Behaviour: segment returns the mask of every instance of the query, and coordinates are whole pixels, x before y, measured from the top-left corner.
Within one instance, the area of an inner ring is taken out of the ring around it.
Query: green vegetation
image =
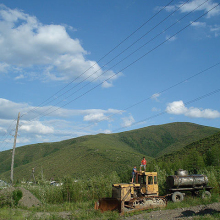
[[[112,187],[112,183],[119,183],[120,179],[115,171],[107,175],[95,176],[91,178],[83,177],[79,180],[76,180],[68,176],[67,176],[60,180],[63,184],[60,186],[53,186],[49,185],[46,181],[40,185],[30,185],[25,187],[34,194],[39,200],[45,204],[47,203],[52,204],[59,204],[65,202],[83,202],[92,200],[96,200],[103,197],[111,197]]]
[[[45,177],[47,180],[52,179],[56,180],[63,177],[64,175],[68,175],[76,179],[78,179],[85,175],[90,176],[99,175],[100,173],[105,174],[114,171],[124,180],[128,181],[127,170],[131,170],[134,165],[139,165],[142,157],[145,156],[148,162],[157,157],[181,149],[187,145],[216,133],[220,131],[219,129],[215,128],[198,125],[190,123],[172,123],[163,125],[153,126],[116,134],[102,134],[86,136],[63,141],[54,143],[47,143],[37,144],[20,147],[16,149],[15,159],[14,180],[33,181],[32,174],[32,168],[35,168],[35,177]],[[0,178],[9,181],[11,165],[11,150],[0,152]],[[209,153],[209,164],[215,154],[214,150]]]
[[[94,204],[98,198],[111,196],[111,184],[120,181],[115,171],[109,175],[96,177],[90,179],[84,178],[77,182],[73,179],[69,177],[62,178],[63,185],[59,186],[50,186],[47,182],[42,180],[40,185],[22,185],[27,189],[33,193],[37,198],[41,200],[43,204],[39,207],[35,207],[27,209],[23,207],[22,211],[16,208],[10,209],[5,206],[0,209],[0,214],[1,218],[6,219],[18,220],[26,218],[27,219],[43,219],[48,220],[57,219],[124,219],[116,212],[108,212],[102,213],[99,211],[94,210]],[[165,209],[184,208],[199,205],[205,205],[216,202],[220,202],[220,198],[219,194],[214,193],[210,199],[202,200],[200,196],[196,197],[187,194],[182,203],[174,203],[170,201]],[[163,170],[157,167],[160,174],[160,181],[164,180],[166,175]],[[215,213],[211,216],[211,219],[218,219],[220,213]],[[125,214],[129,216],[142,213],[139,211],[132,214]],[[202,219],[204,216],[195,215],[198,219]],[[148,210],[144,212],[151,212]],[[164,185],[163,181],[161,185]]]
[[[22,186],[34,194],[42,203],[41,207],[36,207],[25,209],[25,207],[21,207],[26,211],[22,212],[18,209],[15,209],[15,206],[11,206],[11,203],[5,204],[0,210],[0,218],[7,219],[24,219],[24,215],[28,219],[48,219],[115,219],[119,219],[119,213],[115,212],[107,212],[103,214],[99,211],[94,210],[94,206],[95,202],[100,198],[105,197],[111,197],[112,183],[121,182],[115,171],[106,176],[102,175],[95,177],[89,179],[85,177],[78,181],[69,177],[70,176],[65,177],[61,180],[63,184],[59,186],[53,186],[49,185],[47,181],[40,180],[40,185],[31,185],[23,184]],[[10,202],[12,197],[16,199],[21,196],[19,190],[14,190],[11,196],[7,196],[4,200]],[[5,207],[14,207],[12,211]]]
[[[27,209],[23,208],[23,210],[14,208],[10,209],[6,207],[16,207],[6,203],[3,208],[0,209],[0,216],[4,219],[24,219],[24,215],[28,219],[67,219],[120,219],[119,213],[115,212],[108,212],[102,213],[99,211],[94,210],[94,204],[99,198],[112,196],[111,195],[112,184],[120,181],[119,177],[116,172],[113,172],[108,175],[102,175],[91,178],[84,177],[78,181],[68,176],[67,176],[60,180],[63,184],[59,186],[55,186],[49,185],[47,181],[41,179],[38,185],[31,185],[23,184],[22,186],[34,194],[43,204],[39,207],[35,207]],[[220,195],[215,192],[210,199],[202,200],[201,197],[194,197],[186,195],[182,203],[178,203],[168,202],[168,205],[166,209],[182,208],[194,206],[200,204],[204,205],[215,202],[220,202]],[[160,191],[163,192],[167,172],[158,166],[154,168],[157,170],[160,183]],[[210,186],[215,180],[215,174],[211,171],[206,171],[210,181]],[[214,213],[211,217],[214,219],[218,219],[220,213]],[[133,214],[140,214],[140,211]],[[11,201],[9,196],[7,201]],[[16,195],[20,194],[17,190]],[[201,218],[201,216],[196,216]]]
[[[12,194],[12,198],[13,198],[15,206],[16,205],[18,205],[19,200],[22,198],[23,194],[21,190],[14,190]]]
[[[167,125],[152,126],[132,131],[115,134],[100,134],[92,136],[86,136],[54,143],[44,143],[20,147],[16,149],[14,176],[17,186],[21,186],[28,190],[38,198],[42,203],[41,207],[27,208],[22,207],[22,211],[16,208],[22,196],[21,190],[16,190],[3,196],[0,192],[0,216],[4,219],[24,219],[24,215],[27,219],[113,219],[120,219],[118,212],[106,212],[104,214],[94,210],[94,203],[100,198],[107,197],[111,197],[112,184],[122,182],[130,182],[131,178],[131,170],[134,165],[138,167],[143,156],[148,160],[147,171],[158,171],[159,191],[160,195],[167,195],[166,177],[169,175],[174,175],[174,171],[180,169],[185,169],[192,173],[204,174],[208,176],[210,186],[215,187],[212,191],[214,194],[211,199],[205,201],[198,198],[192,198],[192,195],[186,197],[183,203],[168,203],[167,208],[187,207],[199,204],[203,204],[220,201],[220,130],[216,128],[207,127],[189,123],[172,123]],[[11,155],[10,151],[0,152],[0,179],[9,180],[10,175]],[[53,186],[49,184],[49,180],[55,180],[62,184],[59,186]],[[208,219],[214,219],[219,217],[219,213],[215,213]],[[26,184],[27,181],[32,181],[35,179],[37,184]],[[195,216],[195,219],[207,219],[200,216]],[[32,174],[32,168],[36,169]]]
[[[183,147],[195,141],[197,141],[203,138],[211,135],[219,131],[219,129],[208,127],[190,123],[178,122],[180,123],[172,123],[163,125],[151,126],[144,128],[139,129],[121,133],[119,135],[122,141],[129,145],[134,149],[143,154],[150,156],[154,158],[179,150]]]
[[[0,208],[7,206],[12,207],[13,207],[17,206],[19,201],[22,197],[22,191],[18,189],[19,190],[7,190],[0,194]]]
[[[151,161],[148,165],[149,170],[161,168],[166,175],[174,175],[174,171],[179,169],[183,169],[187,170],[192,174],[204,174],[209,177],[210,185],[214,187],[214,192],[219,193],[220,191],[220,133],[215,134],[186,146],[179,151],[161,157],[156,159],[157,160]]]

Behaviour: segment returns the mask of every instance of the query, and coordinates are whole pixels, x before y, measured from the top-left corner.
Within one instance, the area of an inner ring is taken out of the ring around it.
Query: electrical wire
[[[158,117],[167,113],[167,111],[163,111],[157,114],[146,118],[137,122],[133,123],[132,124],[128,126],[124,126],[114,130],[112,131],[115,132],[121,130],[121,129],[133,126],[147,121],[154,118]],[[207,93],[201,96],[189,101],[183,104],[186,106],[190,104],[198,101],[202,99],[206,98],[219,92],[220,92],[220,89],[217,89],[209,93]],[[174,109],[178,109],[182,107],[175,107],[177,108],[172,108]]]
[[[109,80],[117,75],[121,72],[123,71],[137,62],[142,59],[149,54],[167,42],[172,38],[176,36],[176,35],[180,33],[187,28],[209,13],[211,11],[217,7],[220,3],[217,4],[206,12],[199,16],[198,18],[191,22],[187,25],[165,40],[143,55],[137,59],[130,63],[130,64],[123,68],[119,71],[111,76],[107,79],[98,84],[92,88],[88,90],[74,99],[66,103],[60,107],[58,107],[50,112],[46,114],[40,114],[43,115],[39,117],[41,117],[46,116],[56,111],[75,101],[84,96],[88,93],[95,89],[101,85],[108,80]],[[79,88],[81,89],[85,87],[86,86]],[[37,116],[36,118],[38,118]]]
[[[171,87],[166,88],[156,94],[160,95],[180,85],[196,77],[209,70],[210,70],[215,67],[219,65],[220,65],[220,62],[218,62],[213,65],[193,75],[175,84],[170,86]],[[129,106],[118,112],[105,117],[105,118],[102,119],[96,122],[97,123],[107,120],[114,116],[114,115],[119,114],[128,110],[129,109],[130,109],[146,101],[151,99],[153,97],[151,96],[149,97],[148,97]],[[90,127],[93,125],[90,125],[86,126],[78,130],[86,130],[84,129]]]
[[[6,132],[5,135],[3,135],[1,139],[2,139],[4,140],[0,140],[2,146],[5,142],[6,144],[5,145],[9,144],[7,143],[6,142],[8,138],[11,134],[10,133],[15,129],[11,129],[10,131],[10,129],[12,126],[16,121],[16,120],[15,118],[9,126],[8,125],[7,131],[8,131],[10,132]]]
[[[168,6],[175,0],[171,0],[170,2],[163,7],[156,13],[140,26],[128,36],[102,57],[93,65],[85,71],[82,73],[69,83],[54,94],[40,104],[34,108],[33,108],[27,112],[20,116],[20,118],[21,118],[27,114],[34,111],[39,107],[43,105],[45,103],[49,103],[52,101],[48,102],[52,97],[53,97],[62,91],[79,78],[89,70],[92,68],[98,63],[106,57],[115,50],[127,40],[142,28],[155,17]],[[8,132],[3,136],[2,135],[2,139],[5,135],[6,136],[4,140],[3,139],[2,144],[6,141],[9,135],[10,134],[6,135],[12,131]],[[63,93],[56,98],[56,99],[61,96],[65,94],[71,90],[71,89],[64,93]],[[104,65],[105,66],[115,59],[115,58]],[[6,130],[9,130],[11,126],[8,126],[10,127]],[[19,125],[20,128],[23,125]],[[190,0],[186,1],[188,2]],[[16,121],[16,120],[17,119],[13,120]],[[122,54],[121,52],[120,54]]]
[[[118,44],[112,49],[108,52],[95,63],[83,72],[69,83],[47,99],[37,106],[29,111],[23,114],[21,117],[33,111],[44,104],[47,103],[47,104],[52,102],[52,101],[57,99],[59,97],[65,94],[69,91],[71,90],[71,89],[64,93],[60,95],[51,101],[49,103],[48,101],[62,91],[78,79],[88,71],[91,69],[98,63],[110,54],[126,41],[137,32],[142,28],[155,17],[168,6],[175,0],[172,0],[163,7],[156,13],[140,26],[128,36]],[[104,65],[105,67],[108,63]],[[187,0],[188,3],[189,0]]]
[[[81,90],[90,84],[95,81],[100,77],[124,61],[132,55],[141,49],[153,40],[165,32],[173,26],[178,23],[183,19],[207,2],[210,0],[206,0],[206,1],[197,6],[196,8],[187,14],[170,26],[161,32],[146,43],[127,56],[117,63],[109,68],[109,69],[105,71],[100,75],[96,77],[85,85],[80,88],[66,97],[62,100],[54,104],[57,105],[61,103],[65,100]],[[64,95],[88,79],[100,70],[105,66],[110,63],[126,51],[134,45],[153,30],[161,24],[177,11],[185,5],[189,0],[188,0],[181,5],[175,10],[161,21],[147,32],[138,39],[128,47],[120,53],[107,63],[99,69],[97,70],[87,77],[80,82],[78,84],[71,88],[67,91],[63,93],[55,99],[51,100],[53,101],[60,97],[60,96]],[[54,106],[50,106],[46,111],[43,112],[46,112],[53,108],[54,108]],[[36,116],[36,118],[38,117],[40,116]]]
[[[118,72],[117,74],[123,70],[128,68],[130,66],[137,62],[137,61],[141,59],[148,54],[159,47],[160,46],[166,42],[179,33],[189,26],[193,23],[195,22],[208,13],[219,5],[218,3],[217,5],[205,13],[201,16],[199,17],[188,25],[184,27],[184,28],[177,32],[169,38],[154,48],[149,52],[145,54],[127,66]],[[95,88],[97,88],[97,86],[94,87],[85,93],[73,100],[69,102],[62,106],[62,107],[67,105],[68,104],[77,99],[80,97],[81,97],[86,94],[90,91],[91,91]],[[59,108],[47,114],[46,115],[50,114],[55,111],[56,111],[61,108],[60,106]],[[104,81],[98,85],[98,86],[102,84],[102,83],[106,81],[107,80]],[[107,79],[108,80],[114,76],[111,76],[111,77]],[[45,116],[44,114],[42,117]],[[143,102],[142,100],[141,102]]]

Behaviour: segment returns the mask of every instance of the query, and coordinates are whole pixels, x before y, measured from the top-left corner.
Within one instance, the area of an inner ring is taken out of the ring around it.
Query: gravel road
[[[216,213],[219,213],[220,215],[220,203],[212,203],[214,204],[203,205],[193,206],[189,208],[180,208],[168,210],[163,210],[153,211],[149,213],[146,212],[146,213],[139,214],[131,217],[126,217],[123,219],[130,220],[144,219],[159,220],[172,220],[187,219],[191,219],[203,216],[211,216]]]

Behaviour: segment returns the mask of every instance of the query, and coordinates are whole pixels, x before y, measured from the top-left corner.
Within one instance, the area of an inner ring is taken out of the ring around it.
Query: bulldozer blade
[[[108,211],[117,211],[121,212],[121,201],[117,199],[113,198],[103,198],[101,199],[97,202],[95,204],[95,208],[96,210],[100,210],[101,212]]]
[[[110,211],[118,211],[122,216],[124,213],[128,213],[136,211],[151,209],[158,208],[162,208],[166,207],[167,203],[167,201],[166,197],[160,196],[157,196],[153,197],[142,197],[131,199],[132,200],[126,202],[113,198],[103,198],[99,200],[99,201],[95,203],[95,208],[96,210],[100,210],[101,212]]]

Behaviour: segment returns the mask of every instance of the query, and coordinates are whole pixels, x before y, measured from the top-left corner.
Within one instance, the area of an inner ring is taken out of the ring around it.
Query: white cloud
[[[130,117],[126,117],[122,118],[123,122],[121,125],[123,127],[128,127],[132,125],[135,121],[132,115],[128,116]]]
[[[152,99],[156,101],[158,101],[158,97],[160,97],[160,93],[156,93],[152,95],[151,98]]]
[[[112,87],[112,83],[110,83],[106,81],[104,81],[102,85],[103,88],[107,88]]]
[[[175,114],[177,115],[181,114],[185,114],[186,111],[187,113],[187,109],[184,105],[183,101],[175,101],[173,102],[168,104],[166,109],[167,113],[171,114]]]
[[[197,118],[203,118],[212,119],[219,118],[220,116],[220,112],[216,111],[218,110],[206,109],[201,109],[193,107],[187,108],[184,104],[182,100],[178,101],[175,101],[167,105],[166,112],[169,114],[181,115],[182,114],[188,117]]]
[[[14,80],[19,80],[24,78],[26,77],[22,74],[20,74],[20,75],[14,78]]]
[[[80,75],[79,80],[84,79],[88,81],[101,82],[114,75],[114,71],[103,71],[95,61],[87,60],[85,57],[88,53],[82,46],[78,38],[72,39],[68,34],[64,25],[45,25],[39,22],[36,17],[27,14],[17,9],[10,9],[3,5],[0,5],[0,51],[1,49],[0,58],[0,72],[6,72],[10,66],[12,70],[17,67],[18,67],[24,70],[28,68],[30,72],[35,72],[35,76],[42,80],[51,80],[68,81]],[[113,80],[115,80],[121,75],[119,74],[111,79],[108,86],[105,82],[103,87],[107,87],[111,86]]]
[[[100,113],[92,113],[88,115],[84,116],[84,121],[88,121],[93,122],[100,121],[104,119],[105,119],[105,115],[103,113],[99,112]]]
[[[105,80],[104,78],[100,80],[105,82],[102,83],[102,85],[103,88],[108,88],[113,86],[113,81],[122,76],[124,75],[120,72],[116,74],[112,71],[108,71],[104,74],[107,74],[107,77],[105,77],[109,80],[103,81]]]
[[[176,40],[178,38],[176,36],[172,36],[172,37],[168,35],[166,36],[166,40],[167,40],[171,42]]]
[[[7,130],[5,128],[1,127],[0,128],[0,135],[3,135],[7,133]]]
[[[13,119],[17,118],[18,114],[18,113],[22,108],[23,110],[24,112],[28,107],[28,105],[27,104],[19,103],[15,103],[11,101],[4,99],[0,98],[0,119]]]
[[[109,129],[105,130],[101,133],[107,134],[111,134],[112,133],[111,130],[107,130]]]
[[[171,12],[175,10],[176,10],[177,7],[174,5],[170,5],[166,7],[165,10],[169,12]]]
[[[206,18],[208,18],[220,15],[220,6],[217,6],[218,3],[213,2],[215,1],[210,0],[206,2],[203,0],[193,0],[186,3],[182,6],[183,2],[173,5],[171,5],[165,8],[166,12],[167,10],[168,12],[173,11],[180,7],[179,12],[182,13],[188,13],[192,11],[194,12],[197,11],[203,11],[204,14],[210,10],[211,11],[207,14]],[[191,26],[197,28],[204,28],[206,32],[210,32],[205,35],[207,36],[205,37],[209,37],[211,36],[210,31],[212,34],[213,32],[215,37],[216,37],[220,36],[220,34],[219,25],[209,25],[205,22],[192,22],[191,20]],[[173,39],[172,37],[170,40],[169,37],[171,36],[166,36],[166,40],[167,38],[170,41],[176,40],[175,35]],[[160,10],[161,8],[160,6],[160,8],[158,7]]]
[[[111,120],[106,118],[108,114],[122,114],[123,112],[122,110],[112,109],[103,110],[101,109],[96,109],[76,110],[74,109],[70,110],[53,106],[49,106],[39,107],[31,106],[26,103],[16,103],[9,100],[0,98],[0,119],[12,119],[12,120],[17,118],[19,112],[23,115],[23,119],[27,120],[32,119],[37,117],[35,116],[40,116],[48,114],[48,117],[52,117],[50,118],[57,117],[64,118],[72,116],[84,116],[84,121],[99,121],[104,119],[107,120]]]
[[[208,37],[209,37],[213,35],[214,33],[214,37],[219,37],[220,35],[220,26],[218,25],[208,25],[204,22],[196,22],[192,23],[192,26],[196,28],[203,28],[203,30],[207,33],[209,33],[205,36]]]
[[[19,129],[21,132],[24,131],[27,133],[36,134],[50,134],[54,133],[54,128],[50,126],[46,126],[41,123],[42,122],[36,121],[22,121],[21,126]]]
[[[83,110],[75,109],[70,110],[61,108],[57,110],[57,107],[52,106],[38,107],[37,108],[26,103],[16,103],[9,100],[0,98],[0,140],[1,138],[1,136],[8,135],[7,140],[2,139],[0,142],[2,147],[5,143],[12,143],[13,141],[9,135],[14,135],[14,130],[16,126],[17,117],[19,111],[21,114],[19,126],[19,132],[20,136],[18,143],[23,144],[27,144],[39,142],[52,141],[58,141],[80,136],[89,134],[98,132],[88,128],[87,129],[85,122],[96,123],[103,120],[109,122],[113,120],[110,116],[117,114],[121,114],[125,111],[114,109],[109,109],[105,110],[101,109],[87,109]],[[49,112],[54,111],[42,120],[38,119],[36,116],[44,114]],[[83,116],[84,118],[84,122],[80,121]],[[107,130],[106,130],[105,133],[112,132]],[[48,107],[50,110],[47,112]],[[1,142],[3,140],[4,140],[4,143]]]
[[[206,23],[204,22],[193,22],[191,25],[195,27],[206,27]]]
[[[190,108],[189,109],[186,115],[186,116],[200,118],[207,118],[212,119],[219,118],[220,116],[220,112],[216,111],[217,110],[207,109],[202,110],[204,109],[192,108],[194,107]]]
[[[7,73],[8,71],[9,65],[6,63],[1,62],[3,63],[1,63],[0,61],[0,72],[2,72]]]
[[[175,5],[169,5],[165,7],[165,9],[166,11],[171,12],[175,10],[176,10],[177,6]],[[154,10],[159,11],[164,8],[164,6],[158,6],[154,8],[156,9]]]
[[[30,139],[28,138],[18,137],[16,143],[19,144],[25,144],[30,142]]]
[[[123,112],[120,110],[110,109],[106,110],[96,109],[92,109],[88,110],[84,110],[83,109],[82,114],[87,114],[85,115],[83,120],[85,121],[94,122],[107,121],[111,121],[112,119],[111,117],[107,117],[109,116],[107,115],[120,114]]]
[[[187,13],[193,11],[195,8],[195,11],[201,11],[208,12],[210,10],[212,11],[210,11],[207,16],[209,18],[213,16],[219,15],[220,13],[220,7],[218,6],[212,10],[210,9],[212,9],[218,3],[215,3],[211,0],[210,0],[206,2],[203,0],[194,0],[187,2],[182,6],[183,3],[184,2],[181,2],[178,4],[168,6],[164,9],[169,12],[170,12],[175,10],[180,7],[180,8],[180,12],[185,13]],[[157,7],[157,10],[161,9],[161,7]]]
[[[183,5],[184,6],[180,8],[181,12],[186,13],[191,11],[195,9],[196,8],[197,8],[196,11],[202,11],[207,12],[211,9],[216,5],[218,4],[216,3],[215,3],[211,0],[205,3],[204,2],[204,0],[194,0],[192,1],[191,1]],[[212,10],[208,13],[208,17],[215,16],[220,14],[220,7],[218,6]],[[203,2],[204,4],[202,4]],[[199,6],[201,7],[198,7]]]
[[[220,25],[215,25],[210,27],[210,31],[214,33],[215,37],[216,37],[220,36]]]

